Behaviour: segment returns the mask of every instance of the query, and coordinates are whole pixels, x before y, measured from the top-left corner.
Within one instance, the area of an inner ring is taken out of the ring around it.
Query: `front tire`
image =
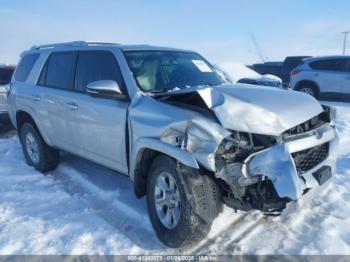
[[[185,179],[181,178],[181,174],[178,170],[176,161],[169,157],[162,155],[158,155],[154,160],[151,166],[147,182],[147,198],[148,210],[151,222],[159,239],[166,245],[174,248],[186,246],[194,244],[205,238],[209,231],[213,220],[217,215],[221,209],[221,202],[219,201],[217,185],[207,176],[195,172],[183,174],[188,177]],[[206,215],[209,211],[210,215]]]
[[[22,146],[23,151],[27,164],[33,167],[40,172],[45,172],[50,171],[56,168],[59,162],[59,151],[47,145],[35,127],[30,123],[24,123],[20,130],[20,139]]]

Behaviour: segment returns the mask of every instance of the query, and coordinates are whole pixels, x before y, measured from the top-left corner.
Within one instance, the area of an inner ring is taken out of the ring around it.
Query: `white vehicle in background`
[[[244,65],[239,63],[221,63],[216,66],[224,75],[226,79],[230,82],[235,83],[239,83],[257,85],[277,87],[282,88],[282,80],[278,77],[270,74],[262,75],[258,73]]]
[[[1,123],[9,121],[8,114],[7,96],[7,92],[6,85],[10,83],[15,67],[14,66],[4,65],[0,65],[0,121]]]
[[[350,56],[328,56],[326,57],[317,57],[304,60],[302,64],[295,68],[291,73],[291,77],[290,86],[292,89],[306,93],[317,98],[327,97],[330,98],[350,98]]]

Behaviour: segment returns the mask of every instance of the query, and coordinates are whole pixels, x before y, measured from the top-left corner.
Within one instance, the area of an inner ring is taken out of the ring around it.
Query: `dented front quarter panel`
[[[129,108],[130,150],[130,176],[134,180],[134,171],[137,164],[140,159],[140,153],[144,149],[152,149],[168,155],[176,159],[180,162],[193,168],[199,168],[199,163],[209,170],[215,171],[214,154],[219,143],[226,137],[231,134],[217,122],[199,113],[187,109],[161,102],[150,96],[140,96],[134,98]]]

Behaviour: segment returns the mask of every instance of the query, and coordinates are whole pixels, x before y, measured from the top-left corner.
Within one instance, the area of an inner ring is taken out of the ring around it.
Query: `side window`
[[[348,71],[348,63],[346,59],[330,59],[326,60],[323,60],[317,61],[310,63],[310,66],[312,69],[321,70],[333,71],[344,72]]]
[[[334,64],[335,69],[334,69],[335,71],[348,72],[349,70],[349,60],[345,59],[337,59],[339,60],[334,60],[335,66]]]
[[[334,71],[345,71],[345,68],[346,64],[344,59],[334,59],[329,61],[329,69],[327,70]]]
[[[76,52],[53,52],[50,56],[42,72],[39,80],[39,84],[51,87],[66,89],[73,89],[73,80],[74,72],[76,57]]]
[[[25,82],[27,79],[33,67],[39,56],[39,54],[37,53],[30,53],[32,54],[27,54],[23,56],[16,69],[15,75],[14,77],[16,81],[18,81]]]
[[[116,60],[113,54],[107,51],[83,51],[79,53],[77,65],[75,84],[75,89],[79,91],[85,91],[88,84],[95,81],[102,80],[113,80],[117,82],[123,91],[123,87],[124,87],[120,70]]]
[[[329,60],[318,60],[320,61],[315,61],[310,63],[310,67],[313,69],[318,70],[329,70]]]

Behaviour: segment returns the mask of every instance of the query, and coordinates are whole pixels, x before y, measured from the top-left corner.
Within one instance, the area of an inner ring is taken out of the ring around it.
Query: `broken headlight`
[[[271,136],[247,133],[243,132],[236,132],[234,131],[230,137],[224,139],[220,144],[216,152],[216,160],[220,161],[224,161],[226,163],[230,163],[243,162],[249,155],[253,153],[264,149],[273,146],[277,142],[276,138]]]
[[[244,187],[257,183],[262,179],[257,176],[253,177],[246,177],[242,172],[243,162],[252,154],[272,146],[276,143],[276,138],[270,136],[246,133],[242,132],[232,132],[231,136],[223,140],[218,147],[215,155],[216,175],[217,177],[222,179],[230,186],[233,193],[237,196],[244,194]]]
[[[336,118],[336,108],[330,106],[324,105],[322,105],[322,106],[324,110],[328,115],[329,116],[329,120],[334,121]]]

